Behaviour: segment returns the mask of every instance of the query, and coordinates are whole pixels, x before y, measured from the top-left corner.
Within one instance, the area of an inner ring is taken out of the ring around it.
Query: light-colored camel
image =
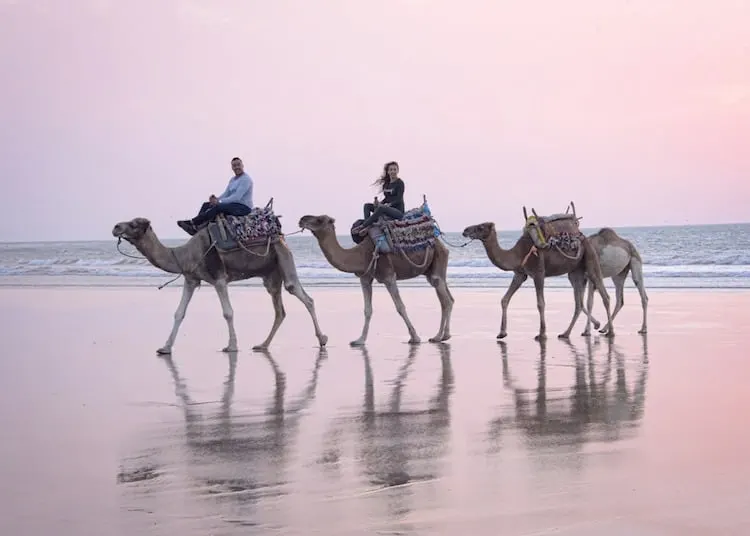
[[[643,334],[647,333],[647,313],[648,297],[644,286],[642,268],[642,260],[635,246],[629,241],[621,237],[612,228],[602,228],[597,232],[587,237],[598,254],[603,278],[612,278],[616,292],[616,302],[612,317],[612,322],[624,304],[624,287],[629,271],[640,295],[643,315],[641,328],[638,333]],[[591,309],[593,305],[593,283],[589,282],[587,304],[584,308],[584,313],[590,318],[594,325],[594,329],[599,329],[600,324],[591,314]],[[608,323],[599,332],[606,333],[610,327]]]
[[[265,288],[271,296],[275,315],[272,327],[266,339],[253,349],[262,350],[268,347],[286,315],[282,300],[282,286],[304,304],[312,319],[316,336],[321,347],[326,346],[327,338],[320,329],[312,299],[304,290],[298,278],[292,253],[282,239],[268,247],[264,246],[223,252],[214,247],[206,226],[182,245],[172,248],[164,246],[153,230],[149,220],[144,218],[136,218],[129,221],[117,223],[112,230],[113,236],[131,243],[154,266],[170,273],[181,274],[184,278],[182,297],[175,313],[173,328],[164,346],[156,351],[160,354],[170,354],[180,326],[184,318],[189,303],[197,287],[204,281],[216,288],[229,333],[229,343],[222,351],[228,352],[237,351],[237,340],[233,319],[233,312],[228,293],[228,286],[230,282],[261,276]]]
[[[601,270],[596,252],[585,237],[581,237],[582,256],[574,259],[553,248],[537,249],[528,232],[524,231],[522,235],[510,250],[503,249],[499,244],[494,222],[486,222],[468,227],[463,232],[464,237],[481,241],[491,262],[501,270],[514,272],[514,276],[501,302],[502,312],[501,327],[497,338],[501,339],[507,336],[507,311],[511,298],[527,279],[531,275],[535,286],[540,323],[539,333],[534,339],[539,340],[546,338],[544,283],[545,278],[567,274],[574,290],[575,308],[571,322],[566,331],[557,337],[567,339],[583,308],[583,300],[587,277],[593,282],[602,297],[610,326],[610,300],[602,279]],[[610,329],[607,336],[614,336],[614,330]],[[591,318],[587,316],[587,328]]]
[[[316,238],[325,257],[333,267],[343,272],[356,274],[360,279],[364,300],[364,324],[360,337],[349,344],[353,346],[360,346],[366,343],[372,312],[372,286],[374,280],[383,283],[392,298],[398,313],[404,321],[410,335],[409,344],[419,344],[421,340],[409,319],[397,285],[397,280],[411,279],[423,275],[435,289],[441,306],[441,318],[439,330],[430,342],[446,341],[450,338],[450,319],[454,301],[447,284],[446,279],[449,251],[439,241],[435,241],[434,246],[421,251],[406,253],[397,252],[382,254],[375,258],[375,244],[369,236],[365,237],[362,242],[349,249],[343,248],[336,237],[335,220],[327,215],[314,216],[306,215],[299,220],[299,226],[303,229],[310,230]]]

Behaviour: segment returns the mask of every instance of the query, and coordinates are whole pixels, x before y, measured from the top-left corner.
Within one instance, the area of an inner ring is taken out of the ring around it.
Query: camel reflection
[[[377,410],[375,406],[374,382],[368,349],[361,347],[365,370],[365,393],[359,429],[359,459],[364,477],[371,486],[376,486],[370,492],[392,487],[393,491],[384,496],[390,515],[397,518],[406,514],[411,509],[408,500],[411,494],[410,484],[434,480],[439,478],[450,432],[450,397],[453,390],[454,379],[450,355],[450,345],[442,342],[438,346],[441,363],[441,372],[434,395],[429,401],[427,409],[411,410],[402,408],[404,387],[420,347],[412,346],[405,361],[399,370],[385,410]]]
[[[228,371],[218,411],[211,415],[201,410],[202,405],[192,400],[187,386],[171,356],[162,357],[174,383],[175,392],[184,416],[184,452],[165,469],[171,472],[179,472],[178,466],[184,463],[187,489],[201,496],[231,501],[236,505],[255,502],[262,498],[283,495],[287,484],[284,473],[290,448],[296,434],[303,411],[315,397],[319,371],[326,356],[325,349],[318,352],[309,383],[298,396],[286,405],[286,377],[268,351],[262,353],[274,372],[274,388],[270,401],[261,412],[249,410],[244,412],[233,410],[234,387],[237,364],[236,354],[229,354]]]
[[[503,363],[503,385],[512,392],[514,403],[512,425],[502,418],[490,422],[490,436],[496,439],[511,426],[521,429],[522,437],[528,448],[555,448],[577,446],[590,442],[602,442],[619,440],[634,434],[643,416],[648,370],[647,336],[642,336],[642,353],[638,360],[638,375],[631,390],[626,380],[626,357],[612,340],[606,340],[606,362],[594,359],[601,339],[595,342],[586,339],[583,353],[571,341],[562,341],[568,348],[573,358],[574,379],[572,387],[552,389],[547,384],[547,343],[541,340],[537,372],[537,383],[534,389],[521,389],[510,372],[507,344],[503,341],[499,342]],[[615,369],[615,381],[611,382],[613,365]]]

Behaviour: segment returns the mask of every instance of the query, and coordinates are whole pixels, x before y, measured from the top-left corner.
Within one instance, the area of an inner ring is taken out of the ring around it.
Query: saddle
[[[553,246],[569,250],[577,251],[580,245],[580,241],[583,236],[577,223],[583,218],[577,217],[574,204],[572,200],[564,213],[557,213],[540,217],[532,207],[532,216],[528,216],[525,205],[523,209],[525,222],[524,232],[528,233],[534,244],[539,249],[547,249]],[[572,208],[572,213],[567,212]]]
[[[440,234],[431,212],[425,196],[423,196],[423,202],[421,206],[411,209],[405,213],[402,219],[393,219],[383,215],[367,229],[367,234],[374,243],[379,253],[391,253],[395,251],[401,251],[408,252],[423,249],[434,245],[434,240]],[[353,241],[358,244],[366,238],[355,231],[364,220],[359,218],[352,225],[350,232]]]
[[[282,235],[279,217],[274,214],[272,197],[264,208],[254,207],[249,214],[244,216],[236,216],[221,214],[217,216],[215,220],[208,223],[209,236],[217,249],[223,251],[233,251],[241,248],[246,249],[259,246],[265,246],[278,241]]]

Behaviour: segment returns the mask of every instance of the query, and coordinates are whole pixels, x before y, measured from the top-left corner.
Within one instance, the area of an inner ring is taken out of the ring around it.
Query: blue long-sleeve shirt
[[[228,203],[240,203],[245,205],[252,210],[253,206],[252,198],[253,188],[253,182],[249,175],[243,172],[242,174],[231,178],[224,192],[218,197],[219,203],[225,204]]]

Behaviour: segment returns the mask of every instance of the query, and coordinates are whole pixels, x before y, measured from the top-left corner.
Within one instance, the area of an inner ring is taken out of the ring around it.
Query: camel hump
[[[595,234],[598,236],[606,240],[610,240],[619,238],[619,235],[611,228],[607,227],[603,227]]]

